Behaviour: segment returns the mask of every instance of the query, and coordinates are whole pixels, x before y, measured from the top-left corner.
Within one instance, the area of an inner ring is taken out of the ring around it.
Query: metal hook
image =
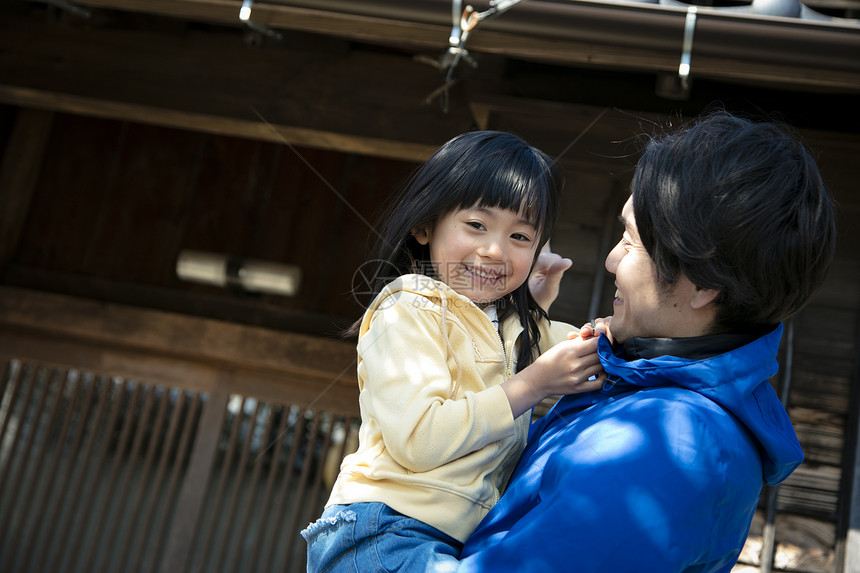
[[[265,25],[254,22],[251,18],[251,14],[253,7],[253,0],[243,0],[242,4],[239,11],[239,20],[243,22],[249,29],[262,35],[277,40],[281,40],[283,35]]]
[[[490,8],[482,12],[476,12],[471,5],[462,8],[462,0],[452,0],[452,28],[449,38],[449,46],[438,62],[429,61],[430,64],[446,72],[445,82],[442,87],[434,91],[427,99],[439,95],[444,113],[448,112],[448,88],[458,81],[453,78],[453,73],[460,60],[464,60],[474,68],[477,67],[477,62],[472,58],[464,47],[470,32],[484,19],[503,13],[522,0],[490,0]],[[428,59],[419,58],[420,62]]]
[[[462,42],[462,29],[460,25],[462,21],[462,0],[452,0],[452,30],[449,36],[449,46],[453,48],[459,48]]]
[[[678,100],[685,100],[689,98],[691,82],[690,74],[691,68],[691,58],[697,15],[697,7],[692,5],[687,8],[683,34],[681,58],[677,74],[670,72],[659,72],[657,76],[656,94],[662,97]]]
[[[691,54],[693,44],[693,40],[697,17],[697,7],[692,5],[688,7],[685,22],[681,61],[679,67],[678,75],[682,87],[685,91],[689,91],[689,81]]]

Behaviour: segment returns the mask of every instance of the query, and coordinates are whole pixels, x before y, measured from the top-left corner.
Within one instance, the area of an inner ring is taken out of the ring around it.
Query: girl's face
[[[487,304],[512,292],[528,279],[539,238],[537,230],[532,222],[527,220],[519,213],[502,208],[473,206],[469,208],[454,210],[439,219],[433,228],[416,228],[411,231],[421,245],[429,245],[431,262],[439,280],[443,281],[457,293],[467,297],[478,305]]]

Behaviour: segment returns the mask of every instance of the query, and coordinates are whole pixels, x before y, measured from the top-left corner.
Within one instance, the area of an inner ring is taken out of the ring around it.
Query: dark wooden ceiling
[[[715,101],[733,108],[778,115],[799,126],[823,130],[856,131],[856,113],[845,119],[860,91],[860,71],[816,68],[802,63],[778,67],[696,56],[691,90],[685,100],[658,96],[657,79],[676,73],[678,53],[668,58],[659,50],[587,45],[575,38],[545,39],[486,28],[470,37],[468,47],[477,67],[460,64],[447,91],[444,71],[433,65],[445,53],[450,26],[405,19],[406,10],[387,18],[314,9],[277,2],[255,4],[254,18],[279,29],[278,41],[242,26],[237,17],[239,0],[83,0],[73,5],[87,10],[88,18],[41,3],[15,1],[0,8],[0,103],[160,125],[205,132],[407,160],[422,160],[445,138],[475,126],[515,127],[524,123],[541,124],[544,148],[563,150],[574,135],[589,131],[596,115],[608,109],[635,113],[637,123],[658,116],[691,116]],[[612,140],[627,132],[599,125],[595,142]],[[597,143],[589,162],[614,152]],[[821,0],[852,8],[855,0]]]

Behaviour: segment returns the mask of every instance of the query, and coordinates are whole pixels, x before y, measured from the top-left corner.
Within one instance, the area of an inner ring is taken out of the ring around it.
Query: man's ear
[[[429,228],[423,227],[425,228],[415,227],[411,229],[411,233],[415,238],[418,243],[422,245],[428,245],[430,238]]]
[[[695,292],[691,300],[691,305],[694,309],[698,310],[702,309],[714,301],[720,293],[720,291],[713,289],[696,287]]]

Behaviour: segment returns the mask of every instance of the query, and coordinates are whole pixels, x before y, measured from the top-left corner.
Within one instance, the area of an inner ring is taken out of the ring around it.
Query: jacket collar
[[[764,332],[732,333],[716,334],[684,338],[633,338],[621,344],[621,355],[628,360],[645,359],[650,359],[662,356],[672,356],[695,360],[708,358],[734,350],[752,342],[765,333],[773,330],[776,326],[771,326]]]
[[[610,383],[608,388],[604,386],[604,394],[614,395],[640,388],[673,386],[685,388],[708,398],[733,414],[760,443],[765,481],[771,485],[785,479],[803,459],[803,454],[787,414],[769,381],[778,371],[777,354],[783,328],[781,323],[767,333],[756,337],[750,342],[707,358],[694,358],[662,354],[652,357],[629,358],[622,356],[622,348],[612,349],[606,337],[602,335],[598,343],[598,352]],[[686,341],[680,339],[668,345],[678,352],[704,352],[698,343],[713,342],[725,347],[740,343],[740,338],[710,335],[707,341]],[[655,343],[643,345],[653,351],[661,345]]]

